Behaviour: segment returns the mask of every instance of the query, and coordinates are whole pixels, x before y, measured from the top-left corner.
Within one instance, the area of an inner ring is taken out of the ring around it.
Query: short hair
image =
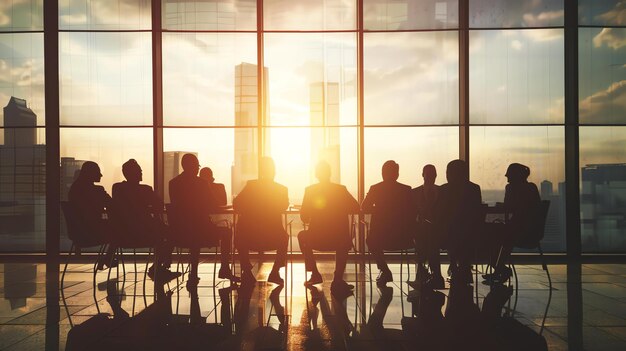
[[[448,182],[453,182],[469,181],[469,173],[468,169],[467,164],[464,160],[456,159],[457,160],[450,161],[447,166],[446,173]]]
[[[399,164],[392,160],[388,160],[383,164],[382,168],[382,172],[383,180],[397,180],[399,176]]]
[[[423,174],[429,171],[430,171],[434,172],[435,176],[437,173],[436,168],[435,166],[431,164],[428,164],[424,166],[422,172]]]
[[[129,159],[129,160],[125,162],[122,166],[122,172],[124,176],[124,177],[128,178],[130,174],[128,173],[133,169],[140,168],[139,164],[138,163],[135,159]]]
[[[316,165],[315,174],[316,176],[319,180],[328,179],[331,177],[331,168],[327,161],[321,161]]]
[[[259,178],[269,178],[273,179],[275,175],[275,164],[272,158],[270,157],[263,157],[260,159],[259,172]]]
[[[197,167],[199,166],[199,162],[195,154],[188,153],[184,155],[183,156],[181,162],[181,163],[183,170],[191,170],[191,168]]]
[[[82,165],[80,170],[79,177],[83,178],[87,177],[91,178],[93,176],[97,174],[98,175],[100,174],[100,170],[99,166],[96,162],[90,161],[85,161]]]
[[[530,170],[529,167],[519,163],[513,163],[508,166],[505,176],[521,180],[527,180],[530,174]]]

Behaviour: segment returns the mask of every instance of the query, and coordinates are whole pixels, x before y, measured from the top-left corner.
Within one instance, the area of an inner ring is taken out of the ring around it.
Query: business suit
[[[440,276],[440,256],[439,251],[441,247],[440,239],[435,230],[435,206],[439,196],[440,186],[433,184],[422,185],[413,189],[412,194],[414,209],[417,221],[415,239],[417,248],[421,251],[420,254],[427,260],[434,275]]]
[[[304,256],[306,271],[317,271],[313,250],[336,251],[336,260],[335,277],[342,279],[346,264],[349,249],[351,245],[351,238],[348,217],[349,213],[357,213],[359,209],[359,204],[343,185],[328,182],[324,182],[306,187],[300,214],[302,221],[309,224],[308,229],[300,232],[298,236],[300,247]]]
[[[249,249],[260,251],[277,250],[277,256],[273,267],[277,269],[285,265],[288,240],[288,236],[283,226],[283,212],[289,207],[288,191],[286,187],[269,179],[249,180],[246,185],[233,201],[233,206],[239,217],[237,224],[235,236],[235,245],[240,255],[240,260],[243,270],[250,270],[252,266],[249,260]]]
[[[385,261],[384,261],[383,250],[396,250],[414,247],[413,235],[414,225],[414,219],[411,200],[411,187],[393,180],[387,180],[371,186],[361,206],[362,210],[366,213],[371,213],[371,219],[369,235],[366,241],[369,249],[375,259],[379,269],[384,270],[389,270]]]

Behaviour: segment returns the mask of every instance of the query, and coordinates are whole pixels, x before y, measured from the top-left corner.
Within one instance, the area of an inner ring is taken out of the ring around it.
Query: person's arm
[[[279,203],[281,211],[283,211],[287,210],[289,206],[288,189],[288,188],[283,186],[282,189],[283,189],[282,192],[280,204]]]
[[[100,200],[104,205],[104,207],[108,207],[111,206],[112,202],[112,198],[106,191],[103,186],[98,186],[97,190],[99,194],[98,193],[98,198],[99,196]]]
[[[217,198],[218,204],[220,206],[226,206],[227,204],[227,196],[224,184],[217,184],[217,194],[215,194]]]
[[[342,187],[344,194],[345,202],[344,200],[345,205],[344,205],[350,214],[356,214],[359,212],[360,208],[358,202],[347,189],[344,185]]]
[[[310,203],[311,201],[309,193],[309,189],[307,188],[304,195],[302,205],[300,211],[300,216],[301,220],[305,223],[309,223],[311,217],[310,210],[311,205]]]
[[[246,183],[246,184],[240,192],[233,200],[233,209],[236,211],[241,213],[246,212],[247,209],[248,197],[250,183]]]
[[[154,214],[162,214],[164,209],[164,203],[163,201],[154,190],[151,186],[148,186],[149,192],[151,197],[150,201],[150,205]]]
[[[375,200],[375,192],[373,187],[370,187],[370,188],[366,196],[361,205],[361,210],[364,212],[369,213],[373,212],[374,208]]]

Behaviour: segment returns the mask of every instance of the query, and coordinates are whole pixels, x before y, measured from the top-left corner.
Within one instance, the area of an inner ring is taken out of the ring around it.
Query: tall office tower
[[[339,127],[340,107],[339,103],[340,99],[339,84],[335,82],[330,83],[320,82],[310,83],[310,106],[311,146],[310,150],[311,176],[311,182],[315,182],[315,166],[320,161],[326,161],[331,167],[331,180],[339,184],[341,179],[340,172],[340,132]]]
[[[45,201],[45,162],[46,156],[45,145],[37,145],[36,115],[27,105],[26,100],[12,96],[4,110],[4,144],[0,146],[0,233],[15,233],[32,232],[41,228],[43,234],[43,225],[45,221],[45,215],[43,211],[43,205]]]
[[[544,238],[542,242],[542,248],[546,250],[557,251],[561,251],[565,249],[565,207],[563,193],[553,191],[553,183],[547,180],[543,180],[540,185],[540,189],[541,199],[550,201],[550,205],[544,229]]]
[[[163,159],[164,199],[165,203],[170,203],[169,190],[169,181],[180,174],[183,171],[181,162],[184,155],[189,153],[198,156],[198,152],[176,151],[168,151],[163,153]]]
[[[234,162],[231,169],[232,188],[231,193],[233,198],[240,192],[247,181],[257,177],[258,161],[258,131],[257,127],[259,123],[258,112],[258,84],[257,65],[248,63],[241,63],[235,67],[235,111]],[[261,122],[263,126],[269,124],[268,69],[264,67],[264,100],[265,112]],[[270,154],[269,130],[262,128],[264,144],[264,154]]]
[[[626,164],[592,164],[582,167],[581,172],[582,181],[581,200],[581,218],[583,246],[587,249],[601,251],[618,251],[626,249]]]
[[[60,176],[61,188],[61,201],[68,201],[68,196],[69,190],[71,186],[78,176],[79,173],[82,166],[86,161],[84,160],[77,160],[72,157],[61,157],[61,172]]]

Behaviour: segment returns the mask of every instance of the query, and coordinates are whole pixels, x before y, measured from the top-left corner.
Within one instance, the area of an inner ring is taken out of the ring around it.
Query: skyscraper
[[[4,110],[4,144],[0,146],[0,233],[22,234],[42,230],[39,234],[44,235],[43,228],[45,221],[44,205],[45,197],[45,145],[37,144],[36,114],[27,105],[26,100],[12,96]],[[22,239],[28,237],[22,235]]]
[[[257,177],[258,161],[258,132],[256,126],[258,126],[258,82],[257,65],[248,63],[241,63],[235,67],[235,113],[234,160],[231,170],[232,187],[231,192],[233,198],[239,193],[247,181]],[[264,67],[264,102],[265,109],[263,125],[267,125],[269,118],[268,77],[268,69]],[[269,155],[269,131],[263,129],[261,132],[266,145],[264,152]]]
[[[325,161],[331,166],[331,179],[333,182],[340,183],[340,131],[338,127],[340,114],[340,102],[339,84],[335,82],[328,83],[322,82],[310,83],[310,115],[311,137],[310,159],[311,165],[311,182],[314,182],[315,176],[315,167],[318,162]]]
[[[618,251],[626,248],[626,164],[593,164],[582,167],[581,172],[582,181],[581,198],[581,225],[583,246],[589,251]]]

